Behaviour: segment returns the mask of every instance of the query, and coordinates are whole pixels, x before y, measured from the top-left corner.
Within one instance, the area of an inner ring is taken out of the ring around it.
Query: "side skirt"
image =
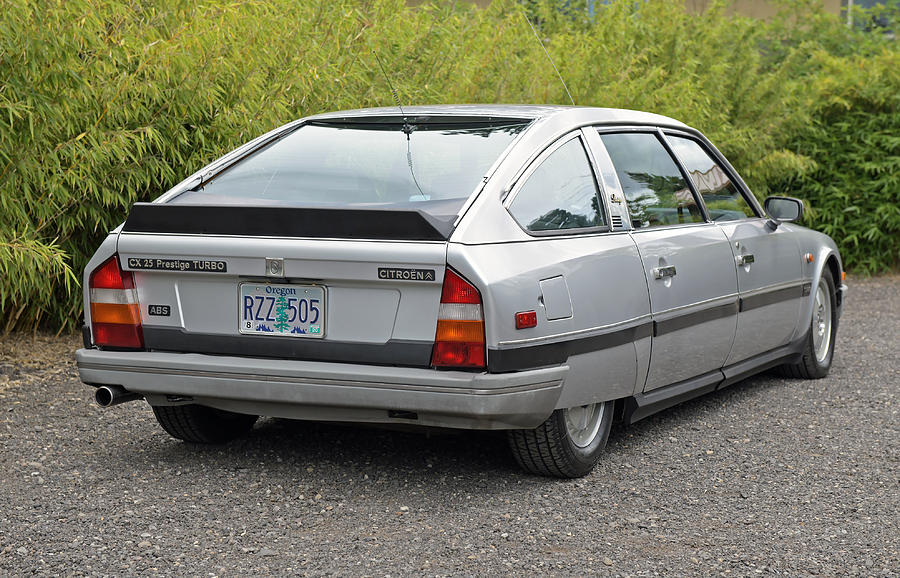
[[[808,338],[806,333],[802,338],[792,343],[769,351],[729,366],[680,382],[645,393],[639,393],[624,400],[621,419],[626,423],[631,424],[675,405],[736,383],[756,374],[781,364],[794,361],[800,356]]]

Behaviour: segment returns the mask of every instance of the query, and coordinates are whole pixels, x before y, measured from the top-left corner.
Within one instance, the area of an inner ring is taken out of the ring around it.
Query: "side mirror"
[[[793,222],[801,219],[804,212],[803,203],[798,199],[790,197],[771,196],[766,198],[764,202],[764,207],[767,214],[774,219],[780,222]]]

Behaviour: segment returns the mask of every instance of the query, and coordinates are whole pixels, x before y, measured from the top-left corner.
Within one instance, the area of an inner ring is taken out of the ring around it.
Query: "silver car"
[[[512,453],[527,472],[575,478],[591,471],[604,448],[613,420],[632,421],[777,365],[796,378],[823,378],[831,365],[845,287],[840,254],[830,237],[793,224],[804,212],[800,200],[770,196],[762,208],[732,166],[701,133],[671,118],[627,110],[547,106],[431,106],[343,111],[304,118],[262,136],[205,167],[151,203],[136,203],[124,224],[110,233],[86,267],[84,347],[76,355],[80,376],[103,406],[144,398],[167,433],[189,442],[220,443],[248,431],[260,415],[310,420],[507,430]]]

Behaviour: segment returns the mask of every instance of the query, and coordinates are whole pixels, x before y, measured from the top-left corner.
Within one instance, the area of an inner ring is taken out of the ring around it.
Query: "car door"
[[[667,131],[666,138],[692,180],[706,207],[711,219],[720,227],[728,239],[734,257],[740,301],[735,343],[725,365],[731,365],[789,343],[798,324],[801,301],[803,296],[802,267],[799,245],[794,235],[784,228],[772,229],[755,201],[720,155],[700,139],[688,134]]]
[[[721,227],[708,221],[695,193],[669,150],[661,132],[647,129],[624,131],[601,129],[600,137],[619,180],[649,289],[653,329],[649,370],[644,388],[645,392],[668,385],[692,380],[713,383],[721,379],[720,371],[731,349],[735,333],[737,312],[737,288],[732,250]]]

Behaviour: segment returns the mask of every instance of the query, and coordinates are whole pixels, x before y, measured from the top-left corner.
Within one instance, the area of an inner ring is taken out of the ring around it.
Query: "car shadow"
[[[719,411],[724,406],[750,402],[764,395],[770,389],[784,386],[785,379],[773,372],[763,372],[726,387],[683,402],[647,417],[633,424],[615,423],[611,432],[607,451],[616,452],[615,444],[625,436],[636,437],[647,435],[665,436],[682,423],[698,422]]]
[[[194,467],[200,462],[211,460],[216,468],[227,462],[227,468],[238,470],[265,471],[270,481],[324,476],[336,481],[342,478],[365,475],[377,476],[390,482],[428,482],[436,479],[457,478],[464,474],[474,480],[511,480],[529,486],[574,482],[525,474],[519,469],[508,447],[505,431],[489,431],[408,429],[389,426],[327,423],[282,419],[262,418],[249,434],[227,444],[211,446],[174,441],[160,430],[142,444],[141,459],[164,468],[178,470]],[[651,440],[664,436],[685,423],[703,421],[726,405],[752,402],[771,388],[783,385],[784,381],[769,374],[761,374],[729,387],[685,402],[630,425],[618,423],[613,426],[606,451],[613,457],[627,457],[635,451],[634,440],[643,438]],[[138,459],[135,455],[125,456],[134,447],[122,442],[121,459]],[[479,485],[479,491],[491,491],[489,484]]]

